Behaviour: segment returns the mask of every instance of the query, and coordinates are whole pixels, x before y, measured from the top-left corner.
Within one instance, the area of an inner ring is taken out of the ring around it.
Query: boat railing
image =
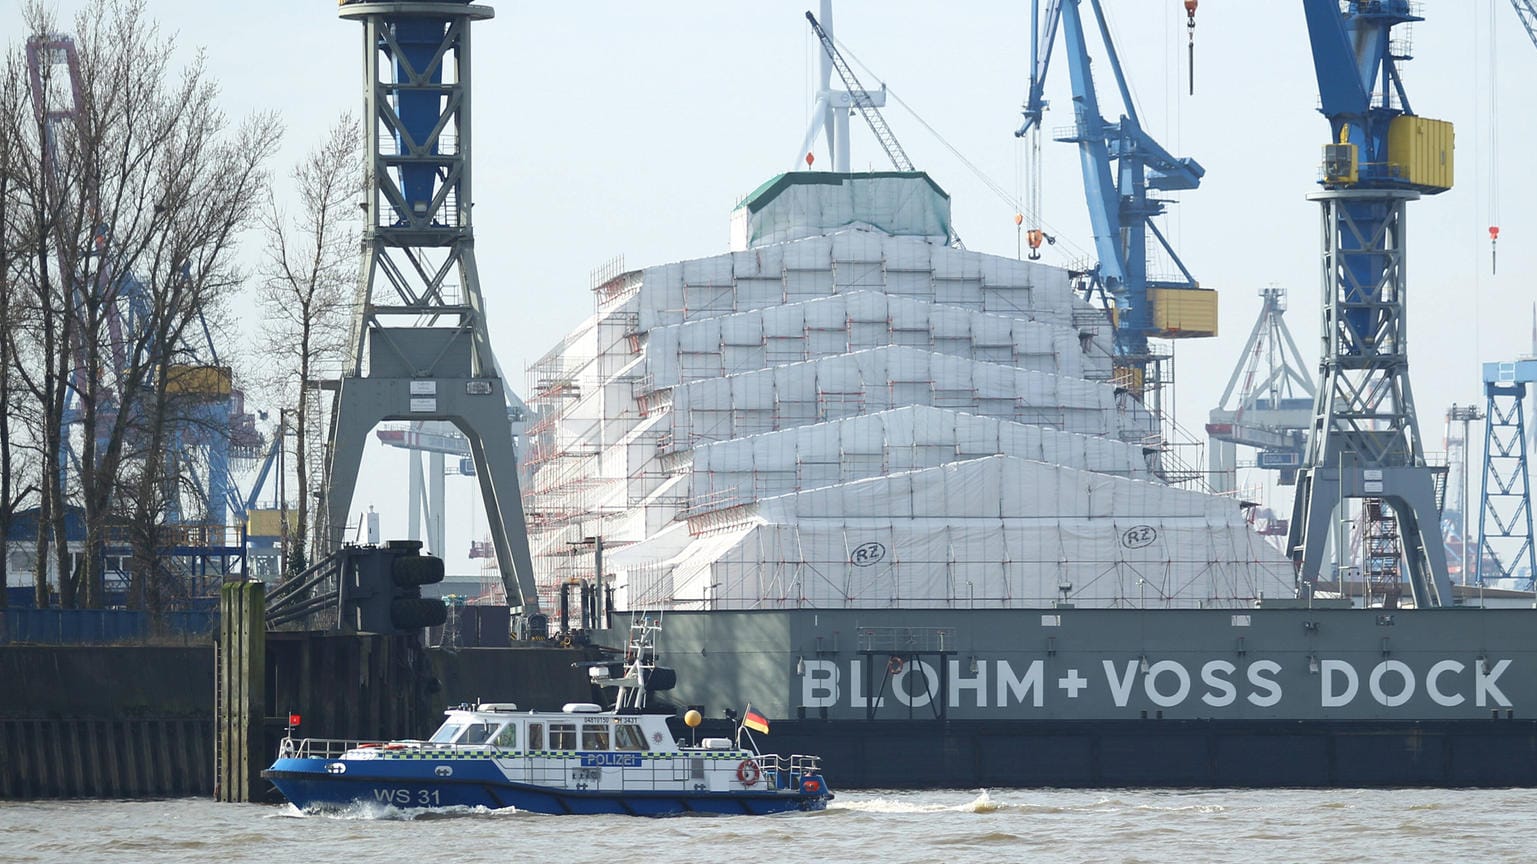
[[[822,772],[816,756],[789,756],[685,749],[669,754],[634,754],[634,761],[623,765],[610,763],[605,766],[583,764],[592,754],[572,752],[568,758],[526,760],[508,753],[498,763],[518,771],[517,779],[540,785],[625,791],[652,791],[669,788],[704,789],[709,785],[707,763],[713,758],[731,758],[736,777],[750,791],[800,791],[804,777]],[[626,754],[615,752],[603,755],[620,758]],[[603,767],[623,769],[610,772]]]
[[[820,773],[820,760],[818,756],[765,754],[751,757],[761,768],[769,788],[798,790],[802,776]]]
[[[332,759],[340,757],[348,751],[361,748],[381,746],[384,742],[346,739],[334,739],[312,738],[295,739],[291,737],[284,737],[280,743],[279,758],[301,758]]]

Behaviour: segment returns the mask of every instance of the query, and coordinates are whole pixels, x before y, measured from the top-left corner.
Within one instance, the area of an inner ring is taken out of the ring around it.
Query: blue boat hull
[[[756,815],[824,809],[831,796],[821,778],[816,778],[817,793],[783,790],[717,792],[673,790],[658,791],[566,789],[509,781],[492,763],[457,760],[440,763],[425,760],[400,763],[387,760],[339,760],[280,758],[262,774],[294,805],[304,811],[340,810],[362,806],[392,807],[402,809],[435,809],[459,807],[508,808],[543,814],[606,814],[658,816],[695,814]],[[438,776],[439,767],[449,767],[453,776]],[[344,771],[334,774],[336,765],[346,766]],[[435,772],[423,777],[424,770]]]

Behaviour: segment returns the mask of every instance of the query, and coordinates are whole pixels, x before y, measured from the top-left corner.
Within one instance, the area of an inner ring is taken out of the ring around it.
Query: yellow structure
[[[1133,366],[1117,364],[1112,366],[1111,385],[1123,389],[1140,397],[1145,387],[1145,370],[1139,366]]]
[[[166,383],[167,394],[208,397],[228,397],[232,392],[232,370],[227,366],[195,365],[173,365],[167,370]]]
[[[248,511],[247,535],[251,537],[282,537],[282,521],[283,511],[279,509],[253,509]],[[297,511],[290,508],[287,512],[288,523],[291,528],[297,524]]]
[[[1408,115],[1400,115],[1391,121],[1388,133],[1388,160],[1393,166],[1399,178],[1415,185],[1439,191],[1452,188],[1454,169],[1453,163],[1454,139],[1453,123]]]
[[[1351,185],[1357,183],[1359,179],[1357,148],[1354,144],[1346,143],[1324,145],[1323,168],[1324,182],[1333,185]]]
[[[1183,338],[1214,337],[1218,332],[1218,300],[1216,291],[1205,289],[1173,288],[1151,288],[1148,292],[1154,331],[1150,335],[1166,339]]]

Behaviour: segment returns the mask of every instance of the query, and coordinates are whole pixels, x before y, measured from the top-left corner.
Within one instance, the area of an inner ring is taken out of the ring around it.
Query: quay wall
[[[197,645],[0,645],[0,800],[96,797],[112,798],[213,796],[215,780],[215,651],[211,642]],[[430,731],[444,705],[473,700],[515,701],[527,708],[544,708],[594,698],[584,673],[570,665],[589,656],[585,651],[543,646],[426,651],[432,673],[427,693],[382,694],[357,688],[359,646],[349,648],[328,634],[323,640],[309,640],[306,652],[288,636],[288,647],[277,647],[272,665],[288,667],[269,670],[269,694],[267,725],[275,749],[291,708],[305,717],[299,734],[321,737],[401,737],[426,734],[422,728],[388,730],[379,724],[408,717]],[[426,714],[404,706],[426,698]],[[369,728],[331,728],[360,723]]]

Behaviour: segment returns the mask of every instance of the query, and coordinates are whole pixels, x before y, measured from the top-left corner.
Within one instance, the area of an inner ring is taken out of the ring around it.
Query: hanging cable
[[[1055,238],[1047,235],[1042,229],[1041,205],[1042,186],[1040,128],[1037,124],[1029,131],[1027,143],[1027,153],[1026,206],[1031,226],[1028,232],[1031,260],[1038,260],[1040,256],[1039,249],[1044,239],[1055,245]]]
[[[1198,0],[1184,0],[1184,7],[1187,14],[1189,86],[1189,95],[1193,95],[1194,89],[1194,49],[1195,17],[1198,4]]]
[[[1489,0],[1489,12],[1488,79],[1486,88],[1489,94],[1489,110],[1488,133],[1489,142],[1488,193],[1488,229],[1491,253],[1491,275],[1497,273],[1497,241],[1500,234],[1498,212],[1500,183],[1499,174],[1498,120],[1497,97],[1497,29],[1495,24],[1494,5],[1495,0]]]
[[[1024,166],[1023,145],[1017,140],[1012,150],[1013,156],[1014,182],[1014,196],[1017,201],[1025,197],[1024,184]],[[1022,258],[1022,225],[1024,218],[1023,212],[1016,210],[1014,217],[1014,221],[1016,229],[1016,258]]]
[[[1029,214],[1026,205],[1010,193],[966,157],[895,92],[887,85],[886,96],[902,107],[928,132],[987,187],[997,197],[1012,207],[1015,213]],[[1060,241],[1072,256],[1083,259],[1091,257],[1087,250],[1071,241],[1039,217],[1038,212],[1033,223],[1038,227],[1040,240],[1049,245],[1055,245]],[[843,42],[834,38],[834,42],[849,61],[874,78],[881,78],[849,50]],[[1039,140],[1037,136],[1033,153],[1038,164]],[[1039,182],[1031,182],[1028,187],[1039,192]],[[1032,193],[1027,188],[1027,196]]]

